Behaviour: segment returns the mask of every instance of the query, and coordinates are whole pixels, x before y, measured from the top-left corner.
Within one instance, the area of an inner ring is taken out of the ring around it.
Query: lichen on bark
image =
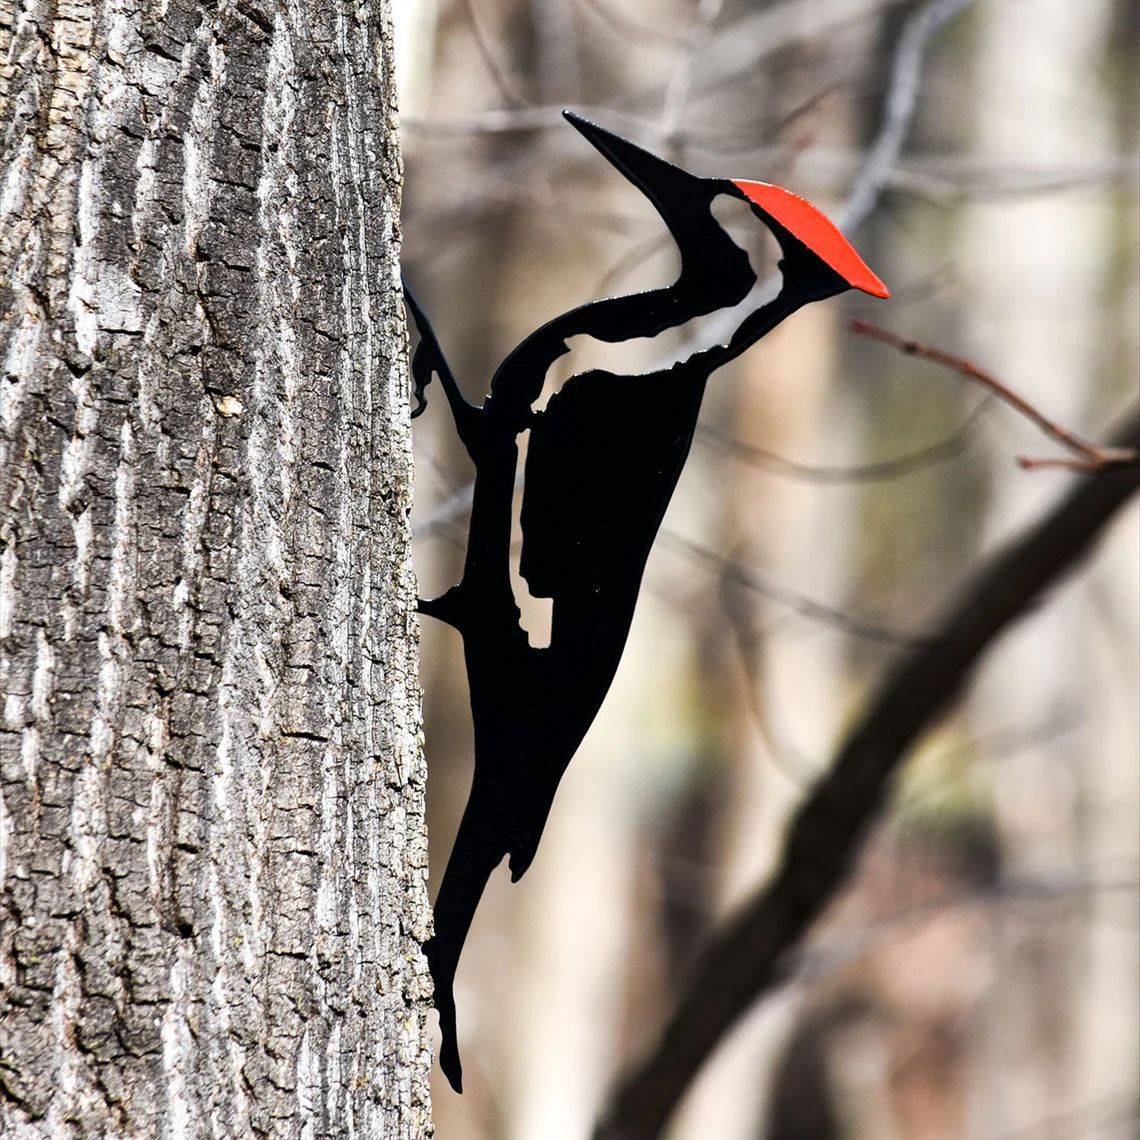
[[[400,167],[387,3],[96,3],[19,0],[0,14],[3,174],[0,186],[0,448],[0,920],[0,1133],[15,1136],[423,1136],[429,1134],[427,1015],[430,987],[418,945],[429,930],[413,583],[407,550],[411,487],[404,329],[398,277]]]

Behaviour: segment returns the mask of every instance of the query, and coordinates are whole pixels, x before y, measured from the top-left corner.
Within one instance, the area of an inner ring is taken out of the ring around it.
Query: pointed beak
[[[687,191],[709,200],[712,196],[710,191],[700,191],[703,180],[656,156],[627,140],[568,110],[563,110],[563,116],[574,127],[618,170],[652,200],[673,199]]]
[[[790,233],[848,283],[850,287],[884,300],[890,296],[888,288],[864,261],[840,231],[824,214],[808,201],[781,187],[761,182],[733,180],[732,185],[757,207]]]

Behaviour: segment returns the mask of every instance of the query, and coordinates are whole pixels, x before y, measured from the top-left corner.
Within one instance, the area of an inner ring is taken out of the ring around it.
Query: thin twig
[[[754,75],[760,65],[796,44],[813,41],[821,43],[833,42],[840,29],[874,21],[888,10],[902,5],[903,0],[828,0],[827,4],[815,0],[773,0],[762,5],[733,5],[735,9],[745,8],[750,13],[725,24],[706,50],[700,95],[712,87],[738,84]]]
[[[667,150],[671,152],[678,150],[677,138],[693,81],[697,56],[710,39],[713,25],[723,4],[723,0],[700,0],[696,22],[689,31],[686,48],[674,67],[666,87],[659,125],[659,130]]]
[[[863,639],[898,646],[912,646],[924,642],[923,636],[854,617],[832,606],[818,602],[769,579],[760,570],[737,562],[666,528],[659,531],[660,546],[673,549],[705,564],[722,573],[727,580],[765,597],[810,620],[827,625]]]
[[[413,530],[413,536],[415,540],[425,539],[443,531],[454,523],[464,518],[469,514],[473,502],[474,486],[473,482],[465,485],[445,499],[425,518],[416,524]]]
[[[745,1011],[781,981],[787,956],[840,888],[867,831],[887,799],[893,777],[912,748],[958,694],[978,662],[1003,632],[1037,605],[1043,595],[1087,556],[1104,527],[1140,487],[1140,466],[1114,469],[1081,481],[1030,530],[991,558],[941,617],[936,638],[907,652],[890,670],[825,777],[793,817],[780,865],[770,882],[716,936],[651,1055],[618,1086],[595,1133],[595,1140],[651,1140],[659,1136],[701,1066]],[[1135,409],[1117,438],[1119,447],[1140,448],[1140,410]]]
[[[1057,458],[1043,459],[1019,456],[1017,461],[1022,468],[1029,470],[1050,467],[1082,472],[1096,472],[1140,463],[1140,451],[1134,448],[1105,448],[1085,440],[1049,417],[999,379],[970,360],[915,340],[903,337],[864,319],[855,318],[848,323],[851,331],[889,345],[904,353],[938,364],[983,387],[1035,424],[1042,431],[1074,454],[1074,459]]]
[[[600,0],[579,0],[579,2],[616,30],[647,46],[655,45],[662,48],[675,51],[683,48],[688,42],[688,32],[671,32],[635,20],[620,9]]]
[[[498,60],[492,47],[487,39],[474,7],[474,0],[464,0],[464,5],[475,40],[477,51],[500,94],[513,108],[526,107],[529,101],[519,90]]]
[[[930,445],[894,459],[851,465],[818,465],[799,462],[772,451],[743,441],[720,429],[705,425],[697,427],[697,439],[741,462],[770,473],[807,482],[829,485],[893,481],[919,472],[962,454],[969,445],[981,416],[990,405],[989,400],[982,400],[969,414],[960,426],[953,433]]]
[[[1140,884],[1134,877],[1099,878],[1092,871],[1081,868],[1058,867],[1032,876],[1007,877],[994,884],[957,891],[943,897],[903,907],[852,929],[847,929],[802,949],[791,966],[788,981],[800,984],[816,984],[894,940],[952,911],[1000,907],[1015,903],[1055,903],[1074,899],[1117,894],[1125,896],[1134,895]]]
[[[745,588],[729,574],[721,573],[718,594],[721,607],[735,638],[744,675],[746,699],[761,743],[775,768],[796,787],[805,788],[820,775],[818,763],[813,764],[804,751],[794,745],[778,720],[776,708],[766,697],[760,660],[762,639],[771,636],[769,629],[762,629],[753,621],[753,608]]]
[[[879,132],[863,161],[858,177],[837,219],[841,229],[848,232],[858,229],[874,209],[883,190],[888,184],[912,124],[921,90],[921,77],[927,49],[933,38],[944,25],[971,5],[974,0],[931,0],[907,21],[900,35],[893,57]]]

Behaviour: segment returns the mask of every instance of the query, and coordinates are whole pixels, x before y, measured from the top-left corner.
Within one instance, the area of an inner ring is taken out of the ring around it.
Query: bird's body
[[[689,452],[706,384],[711,373],[804,304],[852,287],[852,277],[865,269],[872,292],[883,287],[853,252],[855,267],[831,264],[848,255],[829,230],[820,230],[831,254],[828,262],[778,220],[789,207],[768,192],[784,195],[817,226],[822,216],[801,199],[763,184],[697,178],[576,117],[566,116],[653,201],[677,241],[683,267],[674,285],[642,294],[592,302],[553,319],[521,343],[499,367],[482,408],[464,402],[423,313],[408,297],[422,340],[413,363],[418,395],[436,372],[477,472],[462,581],[439,598],[421,602],[421,611],[452,624],[462,634],[473,714],[475,763],[471,792],[435,905],[435,935],[427,945],[443,1032],[442,1067],[456,1089],[461,1085],[452,985],[462,946],[487,878],[505,856],[516,881],[531,864],[560,780],[609,689],[625,647],[648,554]],[[757,280],[747,257],[717,222],[710,208],[714,197],[725,193],[765,203],[753,207],[782,245],[784,286],[777,298],[746,316],[726,345],[706,349],[660,372],[626,377],[596,370],[571,377],[541,411],[535,411],[550,366],[566,351],[569,337],[586,334],[612,342],[647,336],[741,302]],[[553,599],[549,645],[533,648],[522,626],[510,579],[512,511],[521,434],[530,431],[523,481],[521,574],[533,596]]]

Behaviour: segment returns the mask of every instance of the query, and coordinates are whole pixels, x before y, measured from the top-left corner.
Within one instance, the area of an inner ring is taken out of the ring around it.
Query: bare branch
[[[885,482],[909,476],[962,454],[969,445],[981,416],[990,405],[988,400],[983,400],[969,414],[963,422],[953,433],[934,443],[910,453],[893,459],[854,465],[818,465],[799,462],[772,451],[743,441],[720,429],[705,425],[698,427],[697,438],[737,460],[770,473],[808,482],[823,484],[839,484]]]
[[[469,23],[472,30],[478,54],[482,60],[495,86],[504,100],[514,108],[525,107],[530,101],[523,95],[496,56],[494,50],[488,40],[476,13],[473,0],[463,0]]]
[[[417,540],[427,538],[446,530],[450,525],[467,516],[471,509],[475,484],[469,482],[440,503],[423,521],[416,524],[413,529],[413,538]]]
[[[860,925],[816,941],[797,954],[795,964],[789,968],[788,981],[801,984],[817,983],[902,935],[922,927],[925,923],[956,910],[998,908],[1012,904],[1037,903],[1047,904],[1077,898],[1110,895],[1134,896],[1140,884],[1132,875],[1105,876],[1090,868],[1060,866],[1024,876],[1007,877],[991,885],[956,890],[940,898],[905,906]]]
[[[725,580],[760,594],[804,617],[839,629],[854,636],[887,644],[908,646],[918,644],[924,640],[921,635],[915,635],[876,623],[858,619],[836,608],[813,600],[791,589],[770,580],[759,570],[736,562],[668,529],[662,529],[658,538],[661,544],[704,562],[722,573]]]
[[[879,134],[865,157],[858,177],[838,218],[840,227],[846,231],[857,230],[873,211],[883,188],[887,185],[912,123],[921,89],[921,76],[927,48],[932,39],[947,22],[970,6],[973,0],[931,0],[909,19],[904,27],[895,50]]]
[[[1093,472],[1140,463],[1140,451],[1135,448],[1105,448],[1088,442],[1050,418],[996,377],[969,360],[915,340],[902,337],[869,321],[856,318],[849,322],[850,331],[887,344],[903,352],[940,365],[983,387],[1006,403],[1075,455],[1076,459],[1040,459],[1018,456],[1018,463],[1026,470],[1051,467],[1083,472]]]
[[[632,18],[621,9],[601,0],[579,0],[580,4],[590,10],[614,29],[646,46],[654,46],[668,50],[679,50],[688,43],[688,34],[684,32],[670,32],[638,21]]]
[[[659,129],[668,148],[673,151],[677,147],[676,136],[680,129],[685,109],[693,83],[697,58],[711,38],[713,25],[723,4],[723,0],[699,0],[697,21],[688,32],[686,49],[677,61],[666,87],[659,124]]]
[[[712,83],[735,83],[754,72],[759,62],[797,43],[834,34],[842,26],[873,19],[887,9],[899,6],[904,0],[836,0],[823,4],[806,0],[781,0],[763,7],[725,26],[709,45],[702,70]]]
[[[595,1140],[648,1140],[659,1135],[696,1073],[745,1010],[780,981],[784,958],[838,891],[866,832],[883,805],[893,777],[912,746],[954,698],[987,648],[1086,555],[1107,523],[1140,486],[1140,466],[1111,468],[1080,482],[1037,525],[987,561],[974,580],[946,610],[936,637],[910,651],[891,669],[826,776],[794,816],[781,864],[769,884],[738,912],[715,939],[655,1049],[617,1088],[595,1133]],[[1140,447],[1140,407],[1117,436],[1117,447]]]

